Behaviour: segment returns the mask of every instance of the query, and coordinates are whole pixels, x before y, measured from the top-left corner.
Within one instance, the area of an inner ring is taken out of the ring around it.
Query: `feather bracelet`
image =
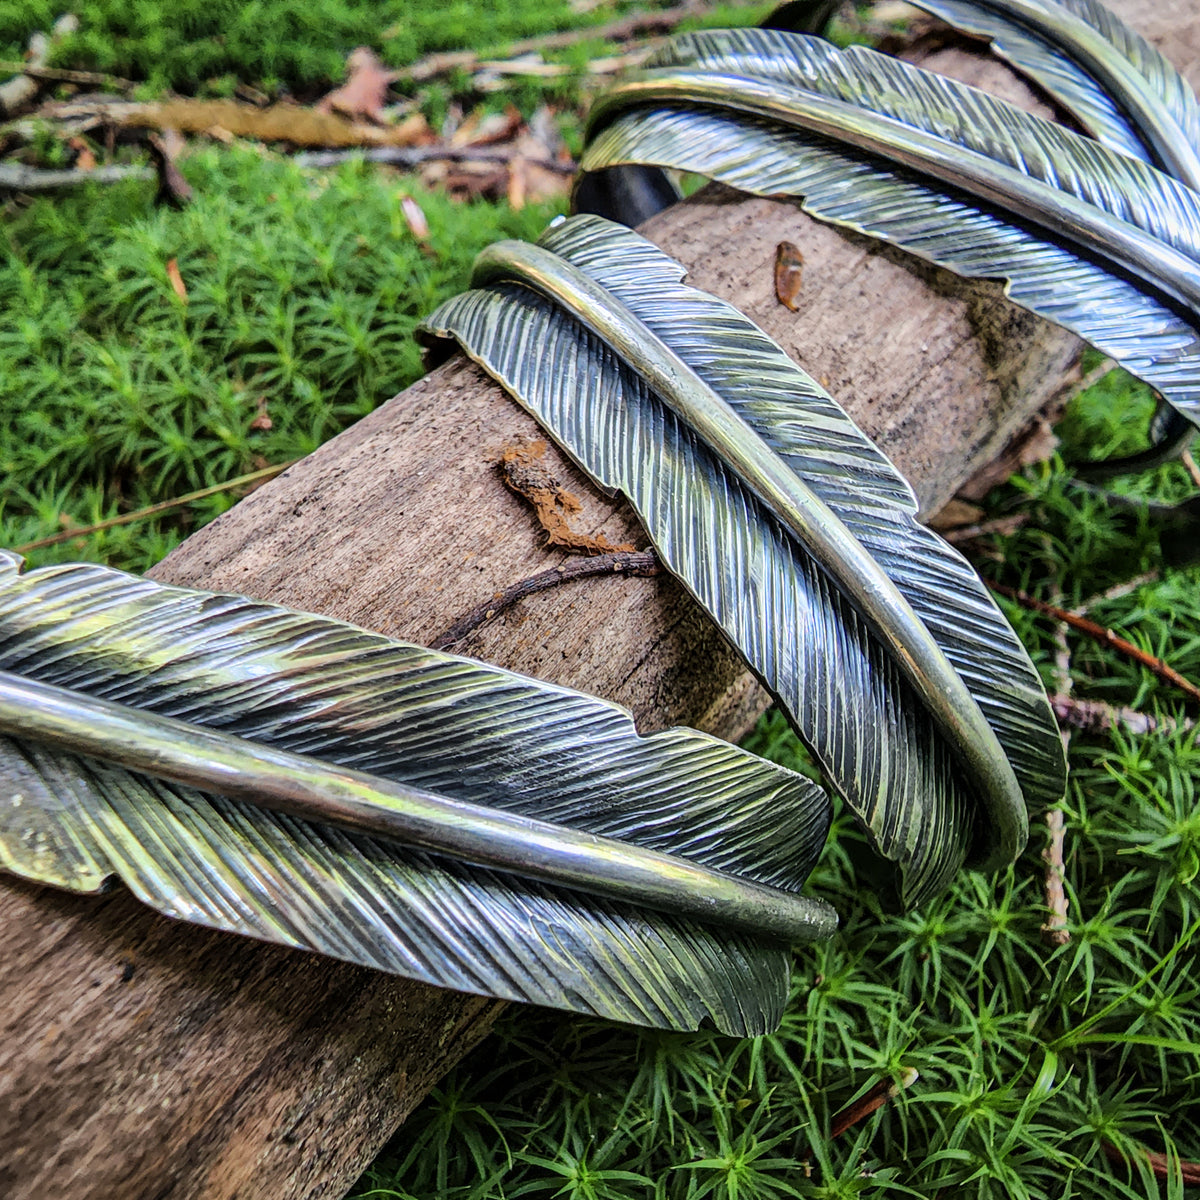
[[[1158,451],[1178,446],[1200,423],[1200,195],[1162,171],[977,91],[860,47],[843,51],[814,38],[766,29],[685,34],[671,42],[641,73],[603,98],[593,110],[583,162],[585,171],[625,163],[658,165],[696,172],[758,195],[795,195],[809,214],[890,242],[965,276],[1002,279],[1012,301],[1073,331],[1153,387],[1170,407],[1170,417],[1154,425]]]
[[[830,815],[827,796],[807,779],[703,734],[676,729],[640,738],[627,712],[606,702],[466,659],[401,643],[334,620],[232,596],[168,587],[93,565],[68,565],[21,572],[19,558],[0,553],[0,868],[38,882],[90,894],[118,879],[155,909],[181,919],[310,950],[450,988],[684,1030],[709,1020],[726,1033],[762,1033],[778,1023],[786,1000],[791,942],[829,936],[837,922],[831,908],[799,893],[825,839]]]
[[[502,242],[477,259],[474,290],[445,303],[423,326],[427,338],[453,339],[523,404],[599,485],[629,497],[665,564],[697,598],[775,695],[835,789],[845,798],[889,869],[886,885],[907,906],[935,894],[966,859],[992,867],[1011,861],[1025,842],[1028,804],[1053,802],[1064,789],[1063,751],[1039,678],[1011,630],[964,559],[915,521],[916,498],[891,463],[781,348],[731,306],[682,283],[684,270],[637,234],[597,217],[575,217],[547,231],[536,246]]]

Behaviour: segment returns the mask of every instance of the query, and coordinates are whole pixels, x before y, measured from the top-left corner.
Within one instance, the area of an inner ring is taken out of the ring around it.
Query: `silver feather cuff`
[[[586,171],[622,164],[650,164],[697,172],[754,194],[795,196],[810,215],[880,238],[965,276],[1002,279],[1012,301],[1077,333],[1154,388],[1171,408],[1172,418],[1155,424],[1155,438],[1173,445],[1194,433],[1200,417],[1200,194],[1151,166],[978,91],[857,46],[843,51],[815,38],[763,29],[688,34],[674,40],[640,73],[602,98],[593,111],[582,165]]]
[[[39,882],[88,894],[120,880],[146,903],[171,916],[333,956],[446,987],[651,1025],[689,1029],[708,1019],[728,1034],[761,1034],[777,1025],[786,1002],[791,942],[828,936],[837,924],[832,909],[799,893],[828,832],[829,800],[812,782],[709,736],[678,728],[640,738],[627,712],[606,702],[473,661],[399,642],[335,621],[233,596],[167,587],[102,567],[78,564],[20,572],[20,559],[0,551],[0,868]]]
[[[501,242],[477,260],[473,290],[444,304],[423,326],[427,336],[454,339],[510,392],[599,484],[630,498],[664,562],[693,593],[779,700],[800,735],[894,872],[892,885],[905,905],[935,894],[968,857],[991,867],[1011,861],[1026,840],[1028,803],[1051,802],[1062,794],[1065,770],[1060,740],[1040,682],[1020,644],[965,560],[915,521],[916,501],[904,479],[826,393],[745,317],[716,298],[682,284],[684,269],[636,234],[596,217],[576,217],[547,231],[536,246]]]

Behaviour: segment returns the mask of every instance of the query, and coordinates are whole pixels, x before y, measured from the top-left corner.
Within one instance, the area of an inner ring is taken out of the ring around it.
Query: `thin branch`
[[[1171,734],[1182,728],[1185,732],[1196,728],[1196,722],[1189,720],[1179,723],[1168,717],[1157,717],[1126,706],[1114,706],[1101,701],[1082,699],[1062,693],[1050,697],[1051,706],[1060,725],[1087,733],[1105,733],[1117,729],[1139,736],[1154,734]]]
[[[300,460],[293,460],[287,463],[277,464],[174,499],[161,502],[138,510],[89,525],[72,528],[13,548],[14,552],[20,554],[58,544],[115,527],[129,524],[200,501],[215,495],[242,487],[247,487],[264,482],[283,472]]]
[[[0,60],[0,72],[10,71],[24,75],[32,79],[53,82],[64,82],[84,86],[104,88],[116,91],[128,91],[134,89],[138,84],[134,81],[102,73],[49,67],[15,60]]]
[[[1062,807],[1059,803],[1044,813],[1044,821],[1050,836],[1041,856],[1045,866],[1043,886],[1048,916],[1040,928],[1045,944],[1057,948],[1065,945],[1071,940],[1068,926],[1069,902],[1065,889],[1065,819]],[[1067,626],[1058,621],[1055,626],[1055,676],[1059,693],[1069,696],[1073,686],[1069,645],[1067,639]],[[1069,751],[1071,736],[1070,729],[1059,728],[1064,751]]]
[[[303,168],[324,168],[333,167],[352,159],[359,159],[373,163],[403,167],[412,167],[438,161],[457,162],[511,164],[518,156],[515,150],[456,148],[441,146],[422,146],[418,147],[383,147],[364,149],[314,151],[296,154],[291,161]],[[526,162],[546,170],[567,176],[572,176],[577,168],[574,162],[561,162],[551,159],[520,156]]]
[[[676,7],[621,18],[605,24],[520,40],[507,45],[506,56],[513,59],[527,53],[565,48],[586,40],[625,42],[650,34],[669,32],[685,20],[712,11],[716,6],[692,0]],[[421,83],[458,69],[472,70],[486,59],[495,59],[495,53],[485,54],[475,51],[457,51],[432,55],[396,72],[397,80]]]
[[[1172,1160],[1166,1155],[1138,1144],[1134,1152],[1144,1160],[1157,1180],[1168,1181],[1174,1173],[1173,1165],[1177,1166],[1180,1179],[1184,1186],[1200,1186],[1200,1163],[1177,1158]],[[1112,1142],[1106,1139],[1102,1143],[1103,1152],[1109,1161],[1117,1165],[1128,1165],[1129,1160],[1125,1153]]]
[[[89,170],[72,169],[58,170],[44,169],[6,162],[0,164],[0,189],[24,192],[40,192],[81,186],[90,183],[105,184],[119,182],[129,179],[155,179],[155,171],[149,167],[132,165],[112,165],[95,167]]]
[[[1185,447],[1181,453],[1180,458],[1192,481],[1198,487],[1200,487],[1200,466],[1198,466],[1193,455],[1190,447]]]
[[[1152,570],[1123,581],[1089,598],[1072,610],[1076,615],[1083,616],[1092,608],[1098,604],[1124,598],[1145,585],[1160,581],[1161,571]]]
[[[911,1085],[920,1077],[918,1071],[912,1068],[904,1068],[898,1080],[887,1079],[882,1080],[856,1101],[844,1108],[831,1119],[830,1138],[837,1138],[870,1115]]]
[[[569,581],[596,576],[617,574],[644,576],[653,576],[661,573],[661,566],[654,550],[613,553],[590,557],[573,558],[559,566],[517,583],[467,613],[430,644],[431,649],[446,649],[528,596],[551,589]]]
[[[1162,660],[1134,645],[1111,630],[1089,619],[1047,603],[1018,590],[990,581],[985,581],[992,590],[1013,600],[1023,607],[1062,622],[1100,643],[1110,647],[1141,665],[1157,677],[1181,690],[1192,702],[1200,704],[1200,688]]]

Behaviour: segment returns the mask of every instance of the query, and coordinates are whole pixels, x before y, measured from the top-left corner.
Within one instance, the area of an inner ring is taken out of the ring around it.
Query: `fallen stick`
[[[989,588],[1028,609],[1062,623],[1136,662],[1161,680],[1175,687],[1194,703],[1200,703],[1200,687],[1177,671],[1164,661],[1130,642],[1110,629],[1086,617],[1041,600],[1017,589],[991,581],[986,581]]]
[[[585,41],[625,42],[648,35],[669,32],[685,20],[713,11],[718,6],[694,1],[674,7],[626,16],[607,23],[522,39],[508,44],[503,57],[508,60],[530,53],[564,48]],[[430,55],[396,72],[396,81],[425,82],[456,70],[471,70],[486,60],[497,60],[496,52],[455,51]]]
[[[74,169],[44,169],[3,161],[0,165],[0,189],[33,193],[74,188],[91,183],[102,184],[121,182],[132,179],[154,179],[156,173],[152,168],[135,165],[111,165],[94,167],[88,170]]]
[[[119,891],[101,899],[77,898],[0,880],[0,1194],[11,1200],[69,1194],[76,1200],[252,1200],[339,1196],[438,1077],[483,1037],[501,1005],[167,921]],[[648,222],[643,232],[690,269],[692,281],[741,307],[838,396],[914,482],[927,511],[933,511],[1053,394],[1075,359],[1075,340],[1007,305],[997,285],[966,283],[857,236],[812,223],[792,205],[711,189]],[[231,509],[154,570],[160,580],[240,591],[305,607],[420,641],[436,638],[471,604],[560,563],[493,467],[502,447],[539,430],[479,370],[457,357]],[[678,722],[736,737],[760,711],[765,697],[689,599],[668,577],[631,578],[621,574],[543,592],[476,630],[457,649],[534,675],[597,692],[632,707],[644,731]],[[1121,0],[1121,13],[1177,55],[1196,43],[1200,15],[1183,1]],[[600,494],[559,455],[562,484],[582,499],[587,531],[644,546],[644,535],[625,506]],[[772,285],[775,246],[783,239],[797,244],[807,264],[795,314],[778,305]]]

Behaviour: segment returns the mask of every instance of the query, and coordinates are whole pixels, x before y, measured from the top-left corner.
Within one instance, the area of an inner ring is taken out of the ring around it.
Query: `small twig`
[[[1181,453],[1180,458],[1192,481],[1198,487],[1200,487],[1200,466],[1198,466],[1193,455],[1190,447],[1185,447]]]
[[[602,575],[618,574],[644,576],[660,574],[661,566],[653,550],[614,553],[592,557],[571,559],[561,565],[515,584],[470,611],[430,644],[432,649],[444,649],[465,637],[527,596],[548,590],[568,581]]]
[[[184,507],[209,497],[241,487],[261,483],[283,472],[299,460],[292,461],[271,466],[177,498],[161,502],[138,510],[89,525],[77,527],[12,548],[14,552],[20,554],[58,544],[77,538],[139,521],[177,508]]]
[[[104,88],[116,91],[130,91],[138,85],[135,81],[101,73],[50,67],[13,60],[0,60],[0,72],[10,71],[22,74],[32,79],[53,82],[65,82],[83,86]]]
[[[1124,598],[1145,585],[1156,582],[1161,578],[1161,571],[1153,570],[1126,580],[1090,597],[1072,611],[1081,617],[1098,604]]]
[[[912,1068],[904,1068],[901,1072],[898,1080],[883,1079],[856,1101],[844,1108],[831,1119],[830,1138],[836,1138],[867,1117],[914,1083],[919,1077],[918,1071]]]
[[[1017,513],[970,525],[947,530],[940,533],[944,540],[956,546],[996,534],[1004,536],[1011,535],[1028,523],[1029,513]]]
[[[81,186],[90,183],[113,183],[131,179],[150,179],[155,177],[155,172],[148,167],[131,165],[112,165],[95,167],[89,170],[71,169],[56,170],[44,169],[6,162],[0,164],[0,189],[25,192],[40,192]]]
[[[1143,1157],[1156,1179],[1163,1181],[1170,1180],[1172,1173],[1172,1163],[1168,1156],[1138,1144],[1135,1152]],[[1181,1159],[1175,1159],[1181,1181],[1186,1186],[1200,1186],[1200,1163]],[[1129,1160],[1125,1154],[1112,1142],[1106,1139],[1102,1143],[1103,1152],[1108,1160],[1117,1165],[1127,1165]]]
[[[176,164],[175,158],[182,140],[177,134],[173,137],[150,132],[145,138],[154,162],[159,184],[156,202],[174,208],[183,208],[191,201],[193,193],[191,188]]]
[[[1048,917],[1040,928],[1045,943],[1056,948],[1066,945],[1071,939],[1068,926],[1069,904],[1065,889],[1065,819],[1061,805],[1056,805],[1045,812],[1044,819],[1050,838],[1041,855],[1045,868],[1043,887]],[[1069,697],[1073,687],[1069,646],[1067,640],[1067,626],[1061,622],[1055,624],[1055,676],[1059,693]],[[1064,751],[1069,751],[1071,736],[1069,728],[1059,728]]]
[[[412,167],[438,161],[457,162],[510,164],[517,155],[515,150],[455,148],[440,146],[417,147],[383,147],[359,150],[333,150],[308,152],[295,155],[291,161],[303,168],[323,168],[334,167],[352,159],[393,166]],[[527,163],[566,176],[574,175],[576,164],[543,158],[530,158],[522,156]]]
[[[1080,699],[1067,694],[1057,694],[1050,697],[1051,706],[1060,725],[1087,733],[1103,733],[1118,729],[1139,736],[1154,734],[1171,734],[1182,728],[1185,732],[1196,728],[1196,722],[1189,720],[1179,723],[1168,717],[1156,717],[1127,706],[1115,706],[1094,700]]]
[[[712,10],[715,6],[693,1],[676,7],[620,18],[606,24],[559,32],[547,36],[533,37],[509,43],[505,57],[514,58],[526,53],[565,48],[586,40],[624,42],[650,34],[669,32],[682,22]],[[396,72],[396,79],[418,83],[424,82],[458,69],[471,70],[481,63],[485,55],[476,51],[457,51],[432,55]]]
[[[1047,603],[1018,590],[987,580],[987,585],[994,591],[1015,601],[1023,607],[1063,622],[1077,631],[1127,656],[1148,670],[1158,678],[1176,687],[1195,703],[1200,703],[1200,687],[1175,670],[1162,660],[1134,645],[1111,630],[1089,619]]]

